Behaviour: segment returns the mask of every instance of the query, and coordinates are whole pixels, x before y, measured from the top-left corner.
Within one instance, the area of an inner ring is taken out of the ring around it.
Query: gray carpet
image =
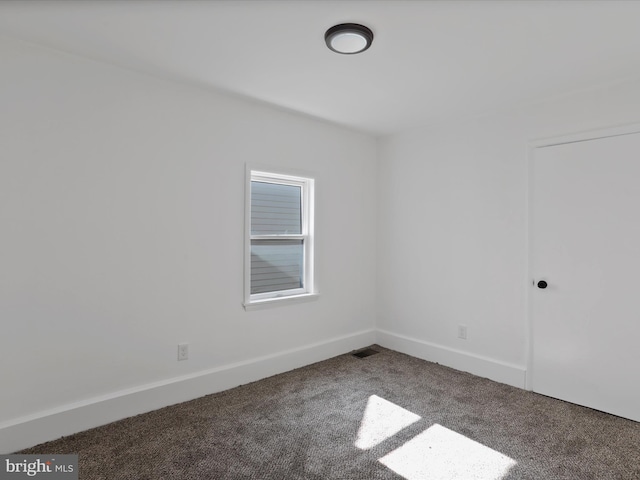
[[[183,480],[236,479],[277,480],[300,479],[399,479],[412,480],[573,479],[577,480],[640,479],[640,424],[477,377],[376,346],[371,347],[381,353],[361,359],[347,354],[241,387],[144,414],[34,447],[20,453],[60,454],[79,453],[80,479],[179,479]]]

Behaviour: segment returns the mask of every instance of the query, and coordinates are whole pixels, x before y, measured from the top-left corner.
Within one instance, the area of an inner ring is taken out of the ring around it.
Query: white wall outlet
[[[467,326],[465,325],[459,325],[458,328],[458,338],[466,340],[467,338]]]
[[[188,358],[188,343],[183,343],[178,345],[178,361],[187,360]]]

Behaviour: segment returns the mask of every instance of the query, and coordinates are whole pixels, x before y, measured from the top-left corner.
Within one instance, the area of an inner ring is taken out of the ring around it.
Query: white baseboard
[[[377,329],[376,343],[383,347],[446,366],[499,382],[520,388],[525,389],[526,377],[526,368],[522,366],[511,364],[450,348],[383,330]]]
[[[0,454],[9,453],[125,418],[235,387],[343,354],[375,343],[376,331],[371,329],[309,345],[196,373],[117,392],[6,422],[0,425]]]
[[[228,389],[330,358],[344,353],[376,343],[386,348],[520,388],[525,388],[526,368],[419,340],[387,331],[371,329],[309,345],[192,374],[116,392],[10,421],[0,424],[0,454],[15,451],[125,418]]]

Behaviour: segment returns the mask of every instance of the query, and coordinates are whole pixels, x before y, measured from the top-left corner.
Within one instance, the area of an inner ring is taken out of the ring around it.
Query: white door
[[[640,415],[640,134],[628,134],[535,149],[533,161],[531,226],[532,306],[532,388],[536,392],[639,421]]]

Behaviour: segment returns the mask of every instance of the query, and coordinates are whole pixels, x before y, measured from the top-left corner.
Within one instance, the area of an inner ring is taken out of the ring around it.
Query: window
[[[248,192],[246,205],[245,288],[245,308],[262,304],[272,303],[277,300],[297,300],[314,295],[313,276],[313,193],[314,179],[252,170],[248,170]]]

